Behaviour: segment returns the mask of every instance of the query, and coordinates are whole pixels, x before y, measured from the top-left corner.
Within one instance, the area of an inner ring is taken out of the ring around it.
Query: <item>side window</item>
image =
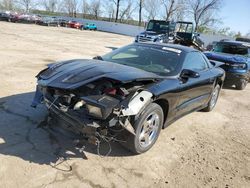
[[[202,71],[207,69],[208,67],[207,63],[200,53],[201,52],[191,52],[187,54],[183,65],[183,69],[187,69],[195,71]]]
[[[202,53],[201,55],[202,55],[209,68],[212,68],[213,66],[206,56],[204,56],[206,55]]]

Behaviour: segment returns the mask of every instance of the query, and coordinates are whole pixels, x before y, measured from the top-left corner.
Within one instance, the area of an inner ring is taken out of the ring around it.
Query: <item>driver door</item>
[[[182,70],[191,70],[197,73],[197,77],[180,78],[180,91],[179,100],[177,108],[177,116],[181,116],[193,111],[205,105],[209,101],[213,88],[214,78],[211,77],[211,74],[210,69],[207,63],[200,52],[192,52],[188,53],[185,59]]]

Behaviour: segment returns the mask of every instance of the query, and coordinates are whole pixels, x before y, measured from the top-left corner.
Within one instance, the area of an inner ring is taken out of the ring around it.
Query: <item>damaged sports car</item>
[[[154,145],[160,133],[161,129],[166,127],[181,117],[194,111],[210,111],[215,107],[225,76],[224,71],[220,68],[218,62],[211,62],[200,52],[192,48],[176,45],[156,43],[135,43],[113,51],[107,55],[95,57],[93,60],[87,60],[79,59],[56,63],[41,71],[37,76],[37,89],[32,106],[36,107],[39,103],[44,102],[48,108],[50,118],[56,120],[60,126],[74,131],[80,134],[90,142],[96,144],[103,140],[110,141],[117,141],[134,153],[139,154],[147,151]]]

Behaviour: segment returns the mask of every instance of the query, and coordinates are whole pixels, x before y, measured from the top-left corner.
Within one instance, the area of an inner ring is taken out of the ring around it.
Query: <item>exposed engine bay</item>
[[[125,83],[107,78],[102,78],[72,90],[70,89],[64,89],[38,85],[36,96],[39,92],[49,111],[49,116],[65,128],[81,134],[91,143],[97,145],[101,139],[119,141],[120,133],[124,134],[124,131],[129,134],[136,134],[131,122],[135,120],[136,116],[152,101],[153,94],[146,90],[146,87],[155,82],[151,80],[137,81]]]

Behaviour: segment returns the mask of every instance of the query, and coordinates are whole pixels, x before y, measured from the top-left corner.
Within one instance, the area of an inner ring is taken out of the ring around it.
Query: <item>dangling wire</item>
[[[98,140],[97,143],[97,154],[101,157],[103,158],[104,157],[110,156],[109,155],[112,151],[112,149],[110,143],[111,140],[107,140],[110,138],[107,137],[106,139],[105,136],[100,135],[98,132],[96,133],[98,137],[99,137],[108,144],[109,148],[109,151],[104,155],[100,154],[100,148],[101,140]]]

